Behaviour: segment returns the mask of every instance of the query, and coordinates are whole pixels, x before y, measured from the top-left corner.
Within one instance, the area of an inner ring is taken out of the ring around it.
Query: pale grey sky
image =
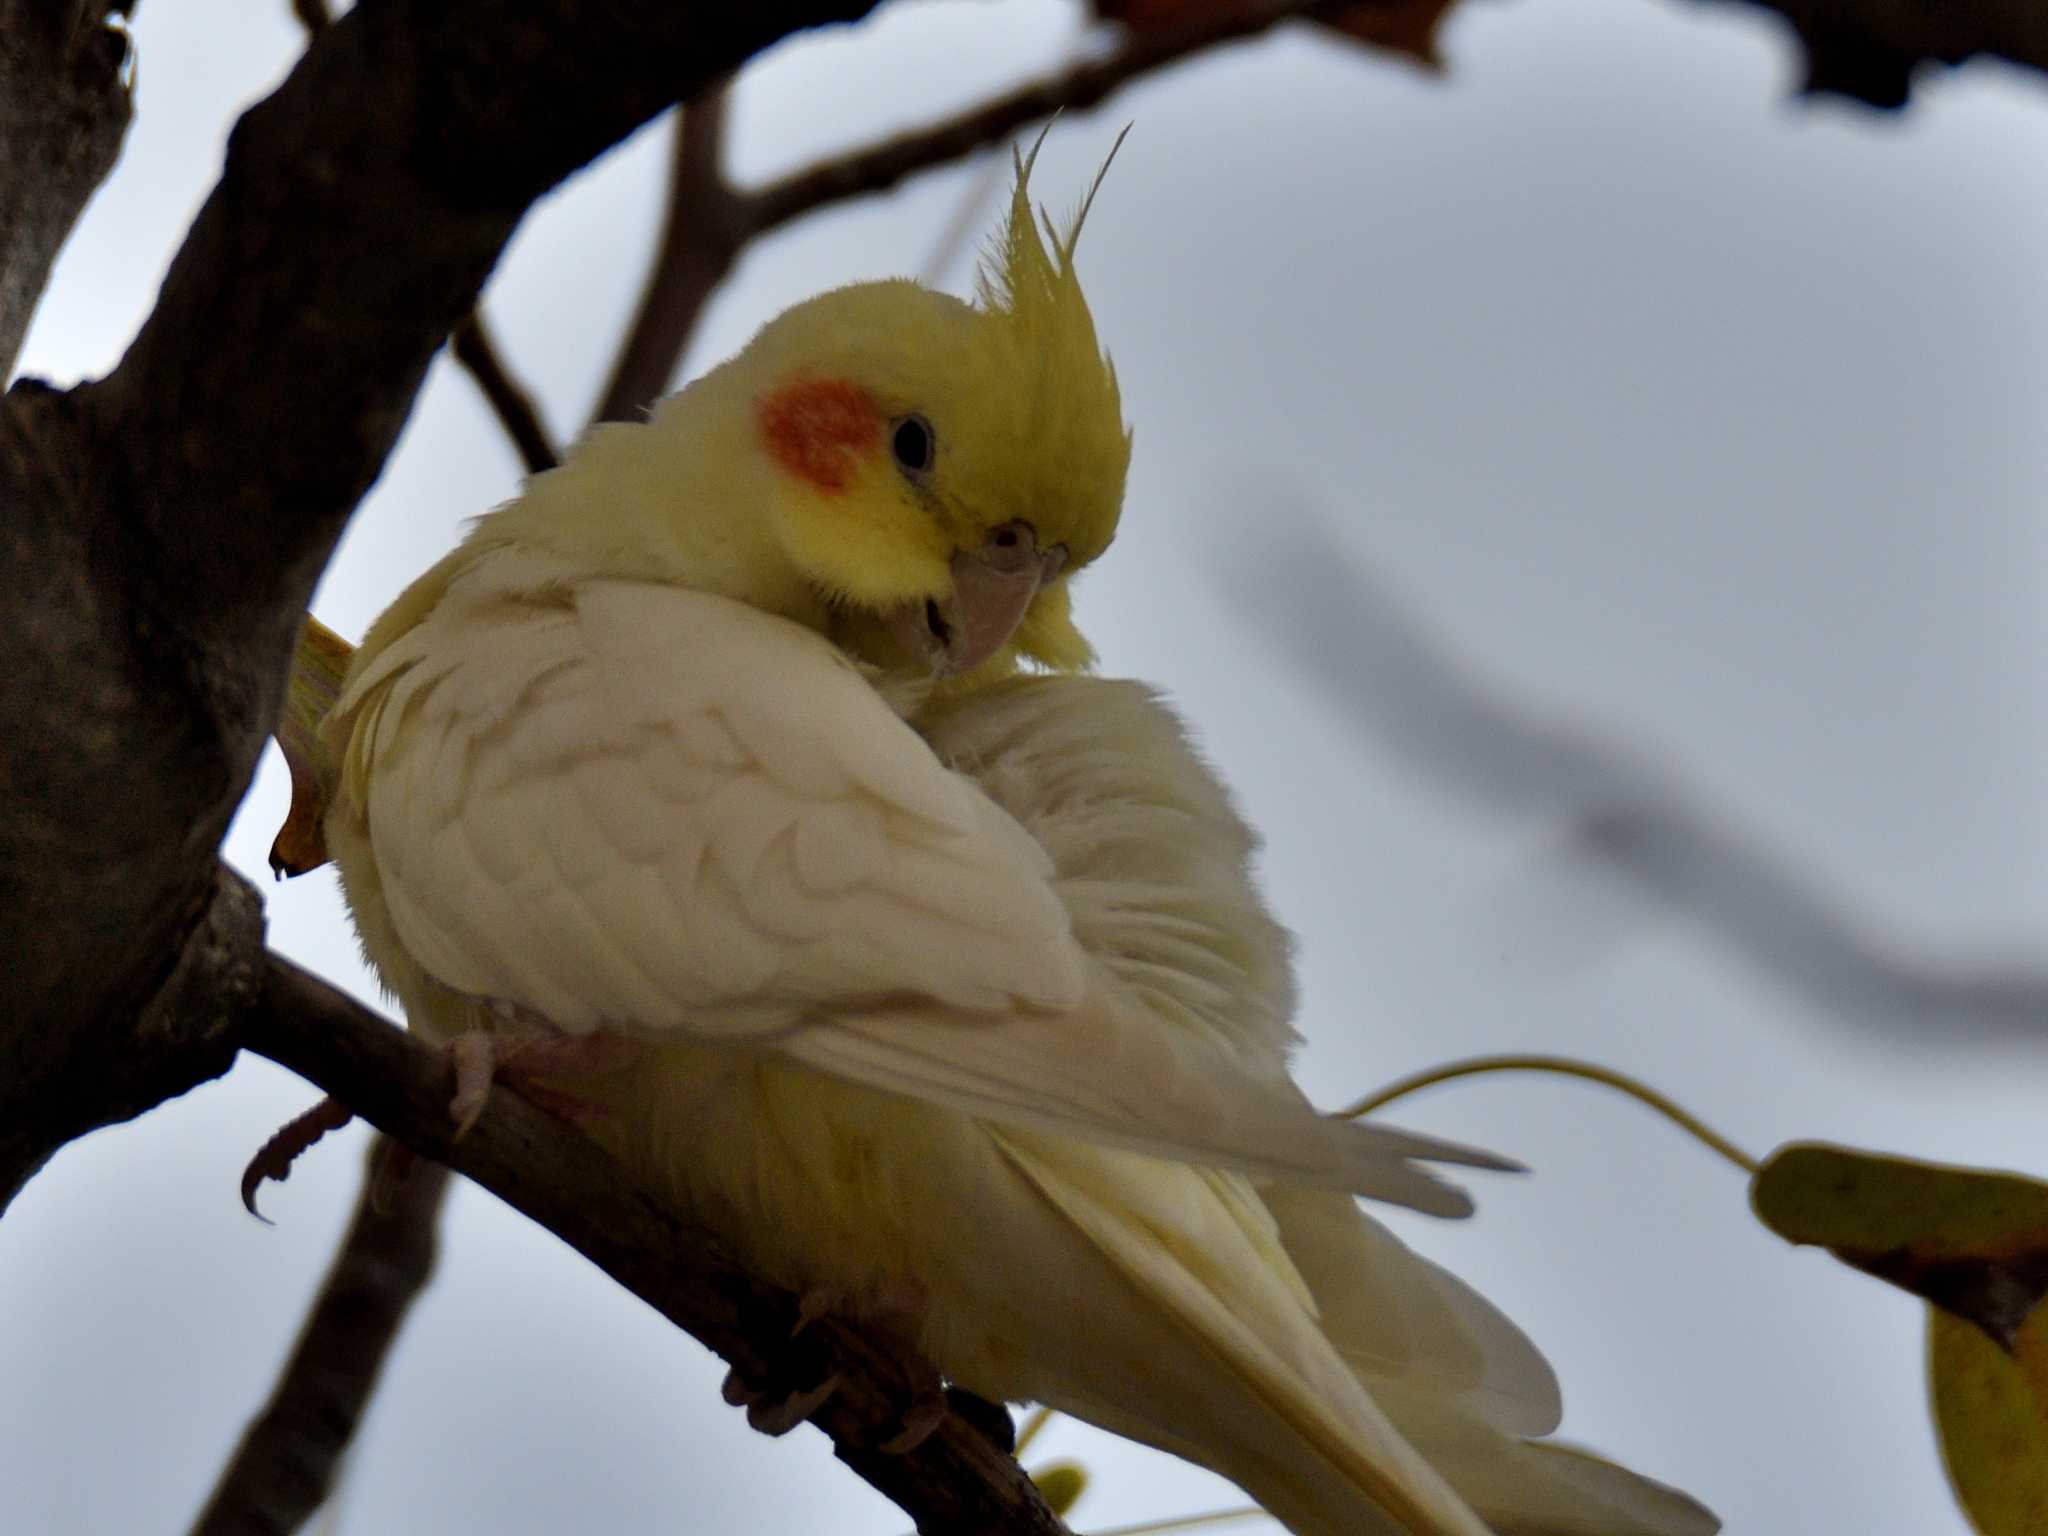
[[[1796,69],[1778,28],[1740,8],[1623,0],[1469,1],[1450,24],[1443,82],[1301,32],[1213,56],[1060,123],[1041,160],[1040,192],[1057,206],[1077,195],[1124,121],[1137,124],[1090,219],[1081,266],[1138,435],[1123,535],[1079,595],[1106,668],[1169,688],[1265,833],[1271,898],[1302,939],[1306,1084],[1326,1104],[1422,1065],[1479,1050],[1542,1049],[1587,1054],[1645,1075],[1753,1149],[1819,1136],[1950,1160],[2048,1170],[2039,1114],[2048,1036],[1998,1039],[1941,1014],[1861,1029],[1672,906],[1574,861],[1562,811],[1496,761],[1453,775],[1404,721],[1383,595],[1478,685],[1559,729],[1590,731],[1914,955],[2024,965],[2048,941],[2048,691],[2043,685],[2048,89],[1989,66],[1930,81],[1904,117],[1785,99]],[[1635,1108],[1578,1085],[1519,1078],[1442,1089],[1405,1118],[1522,1157],[1534,1176],[1480,1180],[1473,1222],[1395,1221],[1522,1321],[1561,1368],[1569,1434],[1689,1488],[1741,1535],[1956,1533],[1924,1409],[1916,1306],[1754,1227],[1739,1177]],[[0,1474],[12,1529],[56,1535],[180,1529],[269,1380],[355,1188],[359,1142],[335,1137],[266,1198],[276,1230],[240,1212],[234,1182],[246,1155],[310,1090],[255,1061],[179,1103],[68,1150],[0,1222]],[[716,1365],[547,1236],[467,1188],[455,1197],[442,1276],[415,1316],[364,1433],[343,1531],[895,1532],[901,1518],[833,1464],[811,1431],[770,1443],[718,1401]],[[69,380],[115,359],[215,170],[232,116],[287,68],[298,41],[285,7],[196,0],[140,11],[140,111],[124,162],[85,220],[30,341],[25,368]],[[950,106],[1066,55],[1080,35],[1065,3],[934,3],[766,58],[741,83],[731,129],[735,171],[753,178]],[[536,211],[489,293],[506,349],[561,426],[587,410],[638,282],[664,162],[659,137],[642,136]],[[335,560],[318,611],[351,635],[517,478],[513,459],[460,374],[437,364],[403,443]],[[856,277],[919,269],[976,173],[963,167],[786,231],[753,250],[709,314],[692,362],[724,356],[784,303]],[[1200,1475],[1067,1424],[1044,1447],[1094,1469],[1083,1529],[1227,1499]],[[273,942],[348,985],[366,987],[327,876],[272,892]],[[233,853],[256,869],[283,802],[270,771],[238,824]],[[1344,664],[1344,638],[1377,637],[1370,666]]]

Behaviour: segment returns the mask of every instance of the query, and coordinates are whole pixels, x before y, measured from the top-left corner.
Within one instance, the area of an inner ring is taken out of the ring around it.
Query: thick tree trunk
[[[10,1000],[0,1019],[0,1205],[64,1140],[146,1108],[224,1069],[260,949],[254,898],[216,873],[215,851],[276,715],[300,614],[347,516],[380,470],[434,351],[466,313],[526,207],[558,181],[662,110],[794,29],[863,13],[872,0],[646,6],[627,0],[561,0],[507,10],[486,0],[365,0],[318,39],[285,83],[236,127],[222,176],[172,267],[155,310],[112,375],[64,394],[19,383],[0,414],[0,968]],[[6,291],[32,296],[83,201],[112,160],[126,116],[119,35],[85,23],[77,7],[0,0],[0,120],[8,125]]]

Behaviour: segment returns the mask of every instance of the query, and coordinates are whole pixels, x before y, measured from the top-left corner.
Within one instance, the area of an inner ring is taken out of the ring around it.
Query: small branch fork
[[[528,474],[539,474],[558,465],[560,456],[536,406],[527,390],[510,374],[499,353],[480,306],[472,311],[450,336],[453,356],[471,375],[520,456]]]
[[[887,190],[923,170],[950,164],[1059,112],[1092,108],[1132,80],[1216,46],[1254,36],[1286,20],[1312,17],[1333,8],[1324,0],[1259,0],[1218,10],[1190,23],[1135,32],[1112,54],[1034,80],[948,119],[828,159],[754,189],[733,188],[722,172],[729,80],[718,82],[683,109],[676,128],[664,225],[640,303],[594,415],[596,421],[637,421],[670,385],[705,306],[749,242],[832,204]],[[501,406],[499,391],[463,356],[532,468],[525,428]]]
[[[658,250],[637,309],[596,412],[597,421],[637,421],[668,386],[703,309],[754,232],[743,200],[731,189],[722,172],[724,130],[730,83],[725,79],[683,108],[675,128],[667,206]]]

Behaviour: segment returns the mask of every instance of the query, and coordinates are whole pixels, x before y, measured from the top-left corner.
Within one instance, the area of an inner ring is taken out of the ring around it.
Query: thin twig
[[[1432,786],[1497,813],[1542,819],[1567,833],[1564,855],[1578,865],[1613,872],[1691,918],[1754,966],[1811,1002],[1816,1014],[1903,1043],[1947,1051],[1965,1039],[2039,1039],[2048,1028],[2048,968],[2022,960],[1947,954],[1873,923],[1769,843],[1708,808],[1681,775],[1626,744],[1510,693],[1469,666],[1310,516],[1289,517],[1274,503],[1254,544],[1218,555],[1214,571],[1223,594],[1247,621],[1276,641],[1335,706]]]
[[[982,208],[1010,171],[1010,156],[998,153],[984,155],[927,256],[920,270],[921,281],[928,286],[940,287],[962,249],[969,245],[982,226]]]
[[[843,1462],[908,1513],[927,1536],[1068,1536],[1017,1462],[957,1414],[950,1414],[924,1443],[900,1455],[878,1449],[899,1431],[917,1382],[898,1345],[834,1316],[819,1319],[793,1341],[798,1299],[752,1277],[630,1177],[596,1142],[511,1093],[493,1092],[471,1130],[457,1141],[449,1111],[450,1080],[447,1058],[326,983],[273,954],[265,957],[260,999],[243,1022],[242,1043],[298,1073],[422,1156],[446,1163],[566,1241],[749,1378],[765,1375],[771,1356],[786,1361],[792,1348],[814,1351],[818,1379],[837,1371],[841,1385],[811,1416]]]
[[[681,109],[675,126],[667,206],[660,241],[640,303],[594,417],[601,421],[637,421],[669,385],[703,309],[753,232],[721,168],[729,79],[717,83]]]
[[[1274,1518],[1261,1508],[1246,1506],[1104,1529],[1088,1536],[1167,1536],[1172,1533],[1261,1519],[1270,1520]]]
[[[1013,90],[954,118],[832,159],[755,190],[735,191],[721,171],[727,81],[708,90],[683,109],[678,122],[663,232],[638,310],[595,413],[596,421],[636,421],[669,385],[706,304],[748,242],[792,220],[841,200],[886,189],[917,171],[951,162],[1060,110],[1090,108],[1136,77],[1209,48],[1263,32],[1279,22],[1327,9],[1327,0],[1256,0],[1182,26],[1149,28],[1135,33],[1111,57],[1071,67]]]
[[[828,204],[887,189],[920,170],[951,162],[1057,112],[1092,108],[1135,78],[1208,49],[1262,33],[1278,23],[1331,9],[1328,0],[1259,0],[1204,13],[1199,21],[1138,31],[1108,57],[1068,68],[1017,88],[957,116],[830,159],[756,189],[739,193],[749,235],[757,236]]]
[[[1756,1174],[1758,1161],[1667,1096],[1635,1078],[1615,1069],[1567,1057],[1536,1054],[1504,1054],[1463,1060],[1419,1072],[1388,1085],[1336,1113],[1338,1118],[1360,1118],[1425,1088],[1462,1078],[1508,1072],[1529,1072],[1565,1076],[1602,1085],[1628,1096],[1659,1114],[1748,1175]]]
[[[373,1141],[354,1217],[269,1399],[250,1424],[191,1532],[198,1536],[291,1536],[327,1498],[335,1473],[369,1401],[384,1362],[412,1304],[431,1278],[437,1253],[436,1224],[448,1183],[448,1171],[436,1163],[420,1163],[380,1210],[371,1198],[383,1140]]]
[[[518,451],[529,474],[538,474],[555,467],[561,460],[551,436],[531,395],[513,378],[502,361],[480,307],[472,311],[451,335],[451,354],[470,373]]]

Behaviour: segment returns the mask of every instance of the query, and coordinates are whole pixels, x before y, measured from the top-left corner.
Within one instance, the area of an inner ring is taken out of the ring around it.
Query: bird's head
[[[1086,665],[1091,653],[1069,618],[1067,581],[1108,547],[1118,522],[1130,449],[1114,371],[1102,351],[1073,267],[1073,249],[1087,205],[1064,231],[1040,223],[1027,194],[1030,159],[1020,159],[1007,222],[985,263],[972,305],[906,280],[859,284],[800,303],[764,328],[734,369],[747,386],[779,547],[833,607],[837,638],[866,660],[952,676],[1022,656],[1059,669]]]

